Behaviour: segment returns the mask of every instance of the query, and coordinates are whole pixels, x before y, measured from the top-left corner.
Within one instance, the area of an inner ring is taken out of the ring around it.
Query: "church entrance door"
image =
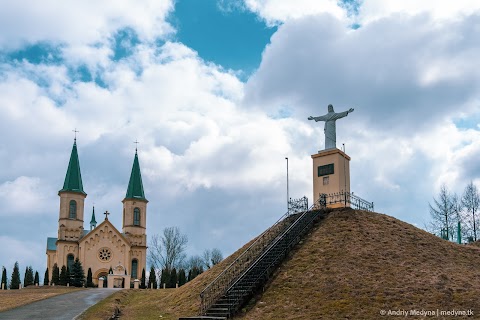
[[[103,287],[103,288],[107,288],[108,286],[108,274],[107,272],[103,272],[101,273],[100,273],[98,277],[100,277],[98,278],[102,277],[104,278]]]

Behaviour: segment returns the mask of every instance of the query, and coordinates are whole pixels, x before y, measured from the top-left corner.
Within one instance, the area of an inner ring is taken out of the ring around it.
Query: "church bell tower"
[[[76,142],[75,138],[63,187],[58,193],[60,200],[58,239],[60,241],[78,241],[83,234],[84,212],[84,202],[87,195],[84,191],[82,181]]]
[[[126,195],[123,201],[123,232],[131,244],[131,254],[132,266],[136,260],[135,264],[139,271],[146,267],[146,250],[147,246],[146,229],[146,214],[148,201],[145,197],[137,151],[135,149],[135,155]]]

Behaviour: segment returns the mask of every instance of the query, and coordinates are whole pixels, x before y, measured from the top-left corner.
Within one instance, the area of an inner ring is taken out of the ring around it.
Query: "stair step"
[[[312,224],[313,220],[316,216],[321,218],[325,217],[317,212],[309,212],[303,216],[299,213],[286,217],[280,230],[281,232],[264,247],[260,257],[249,257],[254,260],[250,260],[249,265],[244,265],[247,269],[245,273],[238,279],[230,279],[236,281],[234,286],[232,287],[206,311],[206,316],[183,318],[179,319],[192,320],[196,319],[209,320],[223,320],[229,318],[245,301],[247,297],[264,284],[270,274],[285,258],[292,247],[309,228]],[[286,233],[284,237],[281,236],[286,229],[292,227],[287,235]]]
[[[214,316],[196,316],[192,317],[182,317],[178,319],[180,320],[226,320],[227,318],[228,317]]]
[[[208,310],[208,313],[213,313],[228,312],[229,310],[229,308],[223,308],[213,307]]]

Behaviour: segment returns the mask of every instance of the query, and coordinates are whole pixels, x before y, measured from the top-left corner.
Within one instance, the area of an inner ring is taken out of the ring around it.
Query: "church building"
[[[55,262],[60,269],[65,265],[71,267],[74,261],[78,257],[85,271],[86,276],[89,267],[92,271],[93,283],[99,284],[98,278],[104,278],[103,285],[111,288],[116,287],[122,287],[129,288],[134,279],[141,278],[141,272],[146,266],[146,251],[147,247],[146,228],[146,213],[148,200],[145,198],[137,151],[135,153],[131,174],[123,204],[123,220],[121,233],[108,219],[109,211],[105,211],[105,220],[97,225],[94,206],[92,212],[89,229],[84,229],[84,202],[87,195],[83,188],[76,142],[75,138],[63,187],[58,193],[60,200],[60,206],[58,224],[58,238],[47,238],[47,264],[50,280]]]

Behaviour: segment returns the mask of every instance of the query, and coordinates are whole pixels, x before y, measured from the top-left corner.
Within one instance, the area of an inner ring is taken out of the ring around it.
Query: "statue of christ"
[[[335,114],[333,107],[330,103],[328,106],[328,113],[322,116],[316,117],[309,116],[308,120],[315,120],[316,122],[321,121],[325,121],[324,134],[325,132],[325,149],[336,148],[336,120],[345,117],[350,113],[354,111],[353,107],[346,111]]]

